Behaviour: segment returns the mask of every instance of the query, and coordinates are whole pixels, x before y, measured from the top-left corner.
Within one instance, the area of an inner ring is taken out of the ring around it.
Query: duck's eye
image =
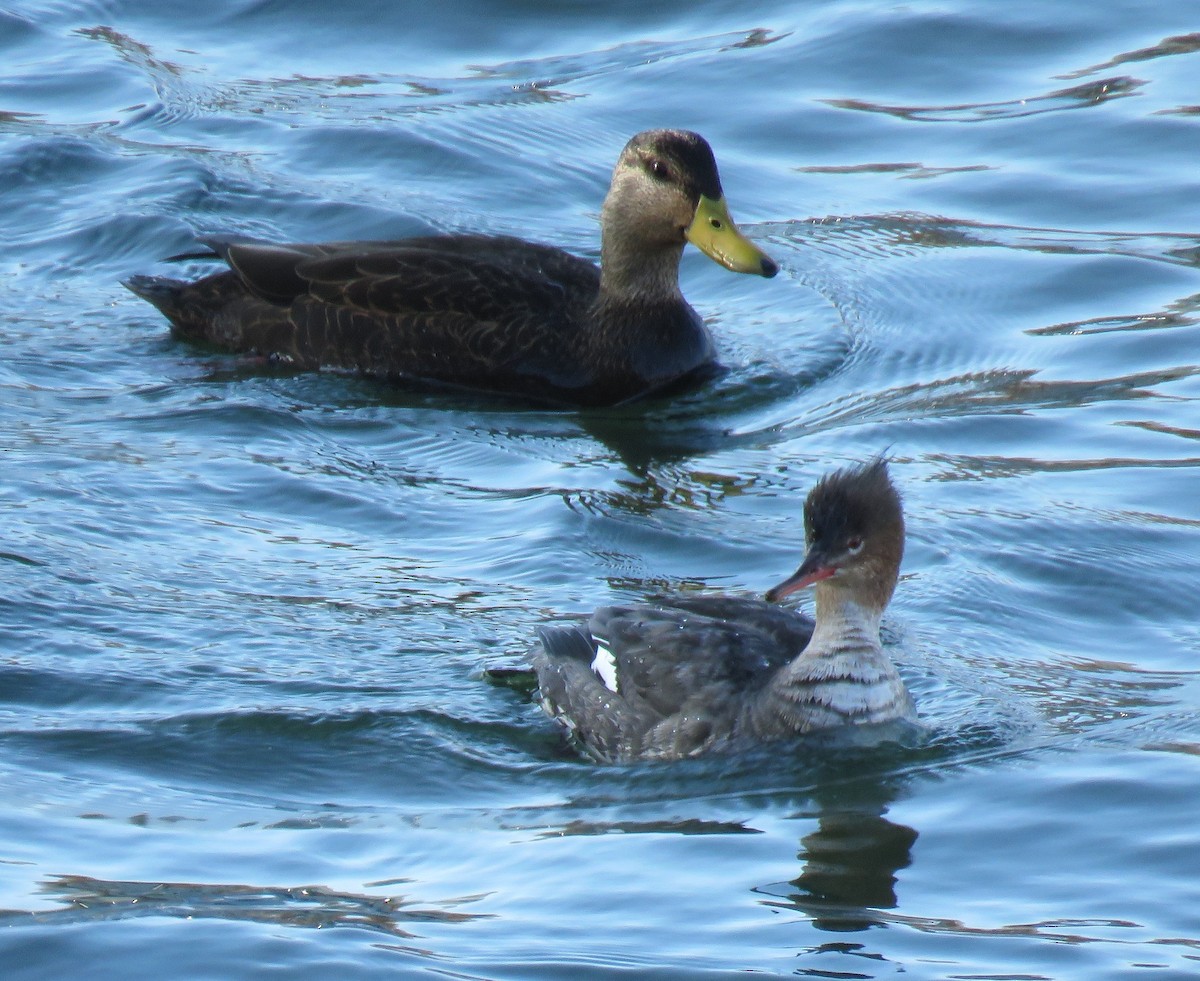
[[[666,163],[658,158],[651,158],[648,162],[648,168],[652,176],[663,181],[668,181],[672,179],[672,175],[670,169]]]
[[[863,539],[859,536],[853,536],[847,540],[846,544],[847,550],[851,553],[857,553],[863,548]]]

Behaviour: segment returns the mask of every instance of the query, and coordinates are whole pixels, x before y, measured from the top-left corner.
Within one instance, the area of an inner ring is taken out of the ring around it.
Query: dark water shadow
[[[768,45],[787,37],[759,28],[668,41],[640,40],[569,54],[468,66],[469,75],[441,77],[380,73],[229,79],[215,84],[207,79],[205,69],[160,57],[150,45],[108,25],[75,29],[76,36],[108,45],[120,60],[146,76],[161,102],[148,113],[164,123],[212,114],[235,116],[252,114],[269,118],[299,117],[307,123],[324,120],[344,125],[371,125],[408,115],[477,109],[483,107],[562,102],[586,96],[586,84],[610,74],[618,74],[672,60],[716,57],[725,52]],[[138,123],[148,115],[138,114]]]
[[[841,359],[821,360],[794,373],[764,366],[752,371],[741,369],[723,371],[719,377],[705,383],[603,411],[590,410],[579,414],[579,423],[585,432],[614,453],[632,475],[650,481],[655,467],[736,449],[746,439],[737,432],[741,418],[790,402],[822,378],[834,372]]]
[[[766,833],[757,825],[761,816],[783,814],[807,829],[798,839],[795,862],[782,866],[776,878],[749,887],[764,907],[799,912],[817,929],[835,933],[863,932],[881,924],[901,905],[902,871],[912,865],[920,829],[888,817],[893,805],[907,796],[914,783],[956,768],[986,766],[1030,751],[1033,742],[1007,722],[927,733],[911,727],[882,730],[876,739],[866,733],[837,733],[758,748],[745,753],[676,762],[614,767],[577,765],[573,783],[589,785],[564,805],[543,809],[508,809],[497,815],[503,827],[545,839],[620,834],[745,836]]]
[[[1164,330],[1192,326],[1200,322],[1200,294],[1193,294],[1174,301],[1157,311],[1125,315],[1112,315],[1059,323],[1042,327],[1026,329],[1025,333],[1036,336],[1083,335],[1154,330]]]
[[[889,105],[854,99],[831,99],[821,100],[836,108],[885,114],[909,121],[970,123],[1013,119],[1049,113],[1097,106],[1112,100],[1137,95],[1148,82],[1127,76],[1115,76],[1081,85],[1054,91],[1042,95],[997,102],[934,106],[913,106]]]
[[[912,850],[920,834],[915,828],[891,820],[885,815],[895,795],[893,787],[887,783],[843,785],[815,792],[813,800],[817,827],[801,838],[797,859],[801,866],[798,874],[786,881],[755,886],[753,892],[764,897],[763,906],[803,913],[817,929],[838,933],[863,931],[879,923],[879,911],[895,909],[899,904],[897,892],[898,873],[912,864]]]
[[[1106,71],[1131,62],[1144,62],[1177,55],[1200,52],[1200,32],[1192,34],[1168,36],[1156,44],[1120,53],[1105,61],[1071,72],[1055,76],[1063,80],[1073,80]]]
[[[1039,379],[1035,369],[995,369],[976,371],[876,391],[843,395],[794,413],[792,418],[778,422],[772,433],[762,435],[764,440],[786,442],[798,431],[817,433],[870,424],[876,425],[925,419],[940,420],[969,416],[1022,415],[1043,410],[1064,410],[1101,403],[1152,400],[1164,397],[1157,387],[1200,375],[1200,365],[1182,365],[1151,371],[1094,379]]]
[[[798,869],[788,869],[786,880],[754,886],[753,890],[767,907],[792,909],[805,914],[818,929],[840,932],[864,930],[878,923],[878,911],[894,909],[899,903],[897,892],[898,873],[912,863],[912,851],[920,833],[914,828],[888,819],[887,811],[896,798],[903,795],[905,780],[838,780],[816,786],[803,800],[794,816],[798,820],[816,820],[816,828],[799,838]],[[542,831],[537,837],[551,839],[615,834],[716,835],[761,835],[751,822],[694,818],[650,820],[573,820]]]
[[[930,179],[955,174],[996,170],[1000,168],[993,165],[981,164],[953,166],[929,166],[919,162],[878,162],[872,163],[845,165],[812,165],[793,168],[799,173],[838,175],[871,174],[894,174],[901,179]]]
[[[198,384],[221,388],[244,381],[277,379],[287,390],[289,409],[384,409],[402,413],[431,411],[452,412],[456,418],[468,418],[506,438],[551,430],[563,438],[587,436],[604,447],[645,493],[648,502],[669,496],[669,488],[656,486],[655,468],[725,451],[758,439],[755,432],[739,432],[741,419],[788,403],[814,384],[835,372],[850,352],[844,348],[833,350],[794,371],[765,365],[716,368],[708,378],[683,381],[667,390],[613,407],[584,409],[541,402],[511,395],[459,388],[419,379],[383,380],[341,370],[302,371],[268,358],[219,352],[203,346],[181,343],[181,352],[195,355],[199,369]],[[206,403],[193,411],[215,412],[220,405]]]
[[[419,923],[456,924],[487,918],[492,914],[460,912],[455,907],[480,901],[484,896],[463,897],[424,907],[406,896],[342,892],[322,886],[256,886],[247,884],[109,880],[82,875],[57,875],[46,880],[39,891],[64,905],[52,910],[0,910],[0,925],[7,927],[86,924],[146,917],[169,917],[181,919],[214,919],[316,929],[353,927],[378,932],[394,938],[411,939],[419,937],[405,925]],[[367,884],[380,887],[406,883],[410,880],[398,879]],[[412,952],[432,956],[432,951],[409,948]]]

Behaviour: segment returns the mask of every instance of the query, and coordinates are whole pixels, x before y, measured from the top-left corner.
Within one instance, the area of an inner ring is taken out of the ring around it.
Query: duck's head
[[[797,572],[767,592],[767,601],[775,601],[816,582],[848,590],[860,604],[882,609],[888,604],[896,583],[904,546],[904,522],[900,497],[890,479],[886,459],[878,458],[862,465],[838,470],[823,477],[807,496],[804,511],[807,553]]]
[[[625,145],[614,171],[610,190],[604,204],[604,228],[606,240],[616,237],[631,248],[647,254],[664,249],[681,249],[688,240],[714,260],[733,271],[772,277],[779,271],[776,263],[738,231],[726,205],[715,159],[708,143],[695,132],[676,130],[649,130],[636,135]]]

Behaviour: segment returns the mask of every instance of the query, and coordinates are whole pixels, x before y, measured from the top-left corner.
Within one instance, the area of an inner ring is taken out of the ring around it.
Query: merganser
[[[826,474],[810,492],[803,507],[807,553],[795,573],[766,593],[766,601],[726,596],[673,597],[650,606],[604,607],[584,623],[544,626],[530,655],[544,709],[566,726],[586,754],[602,762],[680,758],[791,737],[833,727],[911,720],[916,714],[913,700],[879,640],[880,619],[894,591],[904,547],[904,522],[900,498],[882,458]],[[810,584],[815,588],[815,620],[773,604]]]

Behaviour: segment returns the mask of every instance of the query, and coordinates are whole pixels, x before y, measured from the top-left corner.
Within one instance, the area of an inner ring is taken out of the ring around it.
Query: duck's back
[[[228,350],[274,356],[304,368],[339,367],[386,378],[418,378],[450,384],[555,397],[555,389],[570,393],[588,384],[590,367],[580,344],[599,290],[599,270],[594,264],[554,248],[508,237],[442,236],[387,242],[280,245],[210,239],[206,242],[231,268],[191,283],[158,277],[134,277],[128,285],[160,308],[182,336],[209,342]]]
[[[755,600],[730,597],[672,598],[654,606],[608,607],[598,610],[588,621],[544,628],[532,658],[543,703],[551,713],[567,723],[586,750],[600,760],[689,756],[725,745],[737,738],[739,721],[746,706],[779,670],[804,649],[812,633],[812,621],[793,612]]]

